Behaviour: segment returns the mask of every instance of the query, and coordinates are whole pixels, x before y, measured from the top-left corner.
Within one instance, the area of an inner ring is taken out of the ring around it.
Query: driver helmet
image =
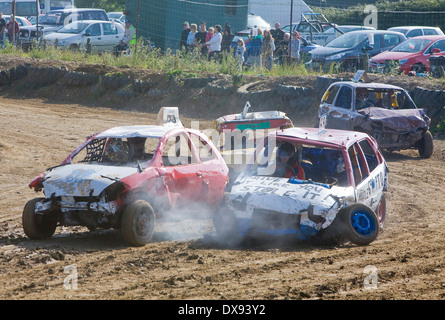
[[[105,151],[104,155],[110,160],[113,162],[122,163],[128,162],[129,160],[129,146],[127,142],[123,141],[120,139],[112,139],[108,144]]]
[[[287,162],[290,158],[295,152],[295,150],[296,150],[294,145],[288,142],[283,142],[278,148],[276,154],[277,160],[278,160],[283,163],[287,163]]]
[[[358,88],[356,91],[356,96],[358,100],[365,101],[369,98],[369,93],[367,89],[365,88]]]

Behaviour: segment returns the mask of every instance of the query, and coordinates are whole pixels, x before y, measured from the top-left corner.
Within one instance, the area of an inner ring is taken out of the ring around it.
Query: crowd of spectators
[[[255,27],[250,30],[250,36],[245,40],[239,38],[236,44],[232,44],[234,35],[231,31],[230,25],[226,23],[223,29],[220,25],[216,25],[207,29],[206,22],[200,22],[199,29],[196,23],[189,24],[186,20],[183,25],[183,30],[181,35],[180,46],[186,53],[199,52],[210,60],[221,61],[223,52],[231,53],[239,63],[240,67],[246,66],[251,67],[263,67],[271,71],[274,64],[281,64],[298,62],[300,58],[300,52],[301,38],[297,31],[292,32],[292,37],[281,29],[280,23],[275,23],[275,28],[262,30],[261,28]]]

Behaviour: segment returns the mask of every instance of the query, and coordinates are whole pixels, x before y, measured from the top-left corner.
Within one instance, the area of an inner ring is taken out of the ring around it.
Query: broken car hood
[[[428,127],[428,125],[424,118],[425,112],[423,109],[406,109],[392,110],[375,107],[371,107],[357,111],[366,117],[364,118],[359,117],[357,125],[369,130],[370,120],[381,123],[385,128],[397,131],[414,131]]]
[[[138,172],[138,168],[83,164],[70,164],[54,168],[45,175],[43,183],[46,197],[55,196],[77,196],[81,197],[86,196],[97,196],[108,186],[112,184],[117,180],[121,179]]]
[[[264,176],[249,176],[242,173],[232,187],[229,199],[229,203],[234,211],[238,211],[237,216],[250,217],[255,209],[260,209],[289,214],[300,214],[307,213],[310,207],[314,215],[326,216],[330,210],[337,212],[344,204],[346,198],[353,197],[354,191],[352,187],[329,187],[325,185],[314,183],[309,181],[295,180],[284,178]]]

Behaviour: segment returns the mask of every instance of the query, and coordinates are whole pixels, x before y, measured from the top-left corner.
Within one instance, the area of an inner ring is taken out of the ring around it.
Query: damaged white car
[[[384,192],[388,185],[388,171],[386,163],[378,148],[375,140],[368,134],[350,131],[312,128],[288,128],[268,135],[257,149],[248,167],[240,174],[232,187],[225,206],[220,209],[214,217],[214,225],[219,237],[228,243],[235,244],[247,236],[256,236],[263,233],[278,234],[294,233],[301,240],[322,240],[333,239],[340,241],[347,240],[358,245],[367,245],[376,239],[385,222],[386,210],[386,202]]]

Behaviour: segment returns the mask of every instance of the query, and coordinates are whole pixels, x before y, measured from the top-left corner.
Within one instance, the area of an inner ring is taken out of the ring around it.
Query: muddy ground
[[[28,188],[28,183],[48,167],[59,163],[90,134],[108,128],[121,125],[154,124],[159,106],[179,106],[183,123],[188,126],[192,120],[200,120],[200,128],[209,127],[215,118],[224,114],[237,100],[229,97],[206,97],[200,89],[182,91],[157,101],[142,98],[120,99],[108,92],[99,97],[92,88],[66,89],[62,84],[27,91],[17,85],[0,87],[0,233],[0,299],[23,300],[65,299],[72,300],[94,299],[205,300],[281,300],[320,299],[333,300],[368,299],[445,300],[445,250],[444,241],[445,219],[445,138],[435,137],[434,155],[429,159],[420,159],[415,150],[384,154],[390,169],[390,185],[387,194],[387,221],[385,229],[370,246],[360,247],[347,243],[336,246],[316,246],[286,238],[275,238],[264,244],[255,243],[229,249],[217,242],[211,220],[187,221],[159,225],[151,244],[138,248],[128,247],[122,242],[119,232],[114,230],[98,230],[91,232],[82,227],[59,227],[51,240],[31,241],[24,235],[21,224],[22,210],[27,201],[40,195]],[[313,112],[296,113],[289,112],[295,126],[311,124]],[[77,289],[71,280],[77,274]],[[11,57],[8,65],[19,62]],[[105,67],[89,66],[97,71]],[[87,66],[70,66],[89,70]],[[287,79],[288,83],[300,81]]]

